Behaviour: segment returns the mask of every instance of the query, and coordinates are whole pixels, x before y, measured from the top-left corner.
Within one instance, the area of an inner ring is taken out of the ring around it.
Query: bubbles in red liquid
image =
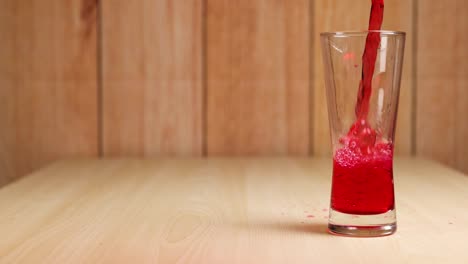
[[[392,143],[382,142],[375,143],[377,139],[375,131],[364,122],[357,122],[350,130],[347,136],[339,141],[344,145],[335,152],[333,166],[332,200],[331,202],[333,210],[351,214],[377,214],[384,213],[394,208],[393,172],[392,168],[393,152],[393,147]]]
[[[340,139],[339,142],[344,145],[348,147],[348,148],[361,154],[372,154],[372,149],[376,143],[377,137],[377,133],[371,127],[365,119],[360,119],[352,125],[348,133],[348,135]]]

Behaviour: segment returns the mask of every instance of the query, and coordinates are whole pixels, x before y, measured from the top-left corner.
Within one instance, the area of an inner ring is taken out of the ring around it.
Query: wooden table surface
[[[398,227],[396,235],[379,238],[352,238],[333,236],[326,232],[331,178],[331,161],[326,159],[246,158],[242,159],[156,160],[84,160],[60,162],[0,189],[0,263],[409,263],[468,263],[468,177],[455,171],[432,162],[418,159],[397,159],[395,163]]]

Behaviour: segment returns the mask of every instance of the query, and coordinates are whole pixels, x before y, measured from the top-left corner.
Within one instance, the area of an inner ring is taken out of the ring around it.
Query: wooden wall
[[[371,0],[146,0],[124,1],[71,0],[67,1],[0,0],[0,137],[0,185],[60,158],[77,157],[149,156],[330,155],[328,126],[318,34],[322,31],[365,29]],[[401,30],[408,32],[396,144],[398,154],[430,157],[468,173],[468,74],[468,53],[466,48],[468,27],[468,0],[393,0],[386,2],[384,29]]]
[[[436,1],[427,1],[419,0],[419,8],[416,22],[418,27],[417,57],[416,94],[416,135],[415,140],[417,154],[428,156],[468,173],[468,50],[467,46],[468,40],[468,1],[464,0]]]
[[[57,159],[72,156],[96,156],[98,152],[97,77],[97,50],[96,43],[97,7],[92,1],[70,0],[66,1],[48,0],[0,0],[0,184],[10,181],[14,178],[30,172]]]
[[[101,90],[102,94],[102,151],[104,156],[121,156],[130,155],[134,156],[157,155],[193,155],[198,156],[202,154],[204,94],[203,79],[203,23],[202,18],[203,0],[140,0],[136,1],[120,0],[103,1],[101,6],[102,76]]]

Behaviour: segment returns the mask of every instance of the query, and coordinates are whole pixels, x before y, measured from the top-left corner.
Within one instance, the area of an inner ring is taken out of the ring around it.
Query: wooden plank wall
[[[429,1],[418,0],[417,26],[418,30],[417,37],[417,103],[416,132],[417,154],[421,156],[430,157],[468,173],[468,54],[468,1],[463,0]]]
[[[96,157],[137,156],[298,155],[330,155],[328,124],[324,97],[323,74],[318,37],[319,32],[364,29],[367,24],[370,1],[326,0],[162,0],[114,1],[80,0],[61,1],[45,0],[41,2],[5,0],[0,2],[0,150],[0,185],[59,158],[78,156]],[[405,155],[420,155],[438,160],[468,173],[468,123],[465,115],[468,111],[468,54],[464,46],[468,24],[467,2],[463,0],[438,1],[434,0],[394,0],[386,2],[384,29],[408,31],[397,135],[397,153]]]
[[[97,112],[96,29],[96,14],[97,7],[95,1],[70,0],[66,1],[44,0],[40,1],[26,0],[2,0],[0,6],[0,185],[32,171],[57,159],[73,156],[96,156],[98,143],[97,120]]]
[[[207,0],[207,88],[207,107],[206,134],[208,155],[308,155],[309,149],[310,59],[309,36],[310,2],[306,0],[289,1],[285,0],[240,0],[234,2],[230,0]]]
[[[102,125],[103,145],[103,155],[111,156],[180,155],[200,155],[202,151],[202,109],[203,105],[202,74],[202,0],[155,0],[136,1],[115,0],[102,2],[102,71],[103,121]]]

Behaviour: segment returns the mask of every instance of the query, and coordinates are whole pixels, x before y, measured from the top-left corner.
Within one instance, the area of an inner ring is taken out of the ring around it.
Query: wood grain
[[[309,151],[309,70],[309,1],[305,0],[290,1],[282,0],[273,1],[261,0],[256,1],[244,0],[237,1],[221,0],[207,0],[207,129],[206,133],[208,155],[306,155]]]
[[[399,231],[394,235],[382,238],[356,239],[333,236],[326,233],[331,177],[331,161],[327,159],[261,159],[110,160],[94,161],[79,160],[58,163],[6,187],[0,189],[0,258],[3,263],[466,263],[468,259],[464,237],[468,236],[468,211],[462,207],[468,203],[468,177],[435,163],[417,159],[400,159],[395,162],[395,174]]]
[[[22,1],[6,0],[0,2],[0,184],[5,183],[58,159],[73,156],[97,156],[97,115],[96,54],[96,2],[82,0],[61,1],[45,0],[39,3],[35,1]]]
[[[423,156],[432,158],[462,170],[468,173],[468,124],[466,116],[468,112],[468,52],[466,48],[468,27],[468,5],[466,1],[450,0],[442,3],[437,1],[419,1],[417,61],[418,65],[417,80],[417,154]]]
[[[328,155],[331,151],[328,118],[326,101],[324,80],[323,65],[321,59],[321,50],[319,36],[319,32],[340,31],[358,31],[367,29],[370,9],[371,1],[316,0],[313,10],[313,23],[314,27],[313,52],[314,59],[313,84],[314,97],[313,106],[313,114],[311,118],[312,128],[313,154],[318,155]],[[413,109],[412,102],[413,61],[412,56],[413,34],[412,30],[413,20],[413,0],[408,1],[404,0],[387,1],[386,3],[382,29],[404,31],[407,33],[403,73],[400,94],[400,101],[398,113],[398,118],[395,143],[395,151],[399,154],[407,155],[412,153],[412,113]]]
[[[202,84],[202,0],[154,0],[132,1],[102,1],[103,41],[103,146],[105,156],[123,155],[128,156],[161,155],[191,155],[196,156],[202,154],[202,109],[203,105]]]

